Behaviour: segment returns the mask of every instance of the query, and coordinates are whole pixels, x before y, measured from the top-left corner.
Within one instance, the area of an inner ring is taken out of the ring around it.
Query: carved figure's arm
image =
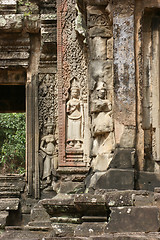
[[[110,101],[108,99],[107,105],[108,103],[108,111],[111,111],[112,109],[112,105]]]
[[[84,104],[81,100],[80,103],[80,111],[82,115],[82,123],[81,127],[82,126],[81,131],[81,135],[83,138],[84,132],[84,123],[85,125],[84,116]]]
[[[47,154],[47,153],[44,147],[44,144],[45,142],[43,138],[40,145],[40,148],[43,152]]]
[[[70,105],[68,100],[67,105],[67,110],[66,108],[67,113],[70,112]]]

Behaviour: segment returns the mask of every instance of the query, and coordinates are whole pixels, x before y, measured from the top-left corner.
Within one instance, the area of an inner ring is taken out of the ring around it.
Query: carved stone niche
[[[71,83],[70,91],[69,93],[69,97],[67,101],[66,112],[67,112],[66,117],[67,117],[66,122],[67,123],[66,130],[66,162],[70,162],[74,161],[78,163],[79,164],[84,161],[83,160],[83,156],[84,132],[84,128],[83,130],[84,124],[84,103],[81,96],[80,95],[80,88],[76,79],[73,79]]]
[[[74,77],[71,81],[70,87],[68,92],[68,96],[66,99],[64,107],[65,113],[65,122],[63,123],[65,127],[65,131],[61,137],[62,137],[65,144],[65,154],[63,157],[63,159],[59,164],[60,167],[64,166],[77,167],[86,167],[88,166],[89,158],[89,154],[87,154],[86,147],[88,144],[88,132],[86,128],[87,128],[87,101],[85,97],[83,96],[83,92],[78,81],[76,77]]]
[[[76,1],[57,1],[57,29],[58,41],[57,50],[58,82],[58,128],[59,132],[58,149],[59,160],[58,161],[58,172],[70,172],[72,168],[73,175],[81,171],[87,172],[90,159],[89,154],[90,150],[89,135],[89,126],[88,103],[87,62],[87,58],[85,48],[85,41],[81,41],[85,39],[85,31],[81,26],[83,15],[80,10]]]

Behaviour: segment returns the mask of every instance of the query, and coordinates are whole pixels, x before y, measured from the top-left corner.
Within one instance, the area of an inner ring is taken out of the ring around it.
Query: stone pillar
[[[114,142],[114,133],[112,108],[113,104],[113,37],[112,24],[111,5],[106,1],[101,1],[98,5],[98,1],[87,1],[87,25],[88,29],[89,59],[89,67],[90,101],[91,130],[92,142],[91,147],[92,167],[94,171],[103,171],[107,170],[111,161],[113,157],[113,152],[115,147]]]
[[[89,129],[88,125],[89,121],[88,112],[88,94],[87,71],[86,38],[84,6],[78,2],[69,0],[67,1],[59,0],[57,3],[58,34],[57,32],[58,42],[57,46],[58,50],[57,60],[58,68],[58,124],[59,138],[58,142],[59,146],[59,158],[58,162],[59,170],[65,171],[73,168],[73,174],[76,170],[80,171],[87,168],[89,163]]]
[[[114,113],[115,135],[116,147],[122,149],[130,149],[132,153],[135,146],[136,124],[136,95],[135,76],[134,43],[134,0],[121,0],[123,1],[113,0],[113,26],[114,48]]]

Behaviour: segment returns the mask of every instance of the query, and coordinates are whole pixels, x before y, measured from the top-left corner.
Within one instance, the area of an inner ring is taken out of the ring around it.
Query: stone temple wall
[[[5,227],[9,232],[5,232],[1,239],[56,239],[62,238],[67,239],[159,239],[160,223],[159,219],[160,179],[160,64],[160,0],[31,0],[0,0],[0,112],[26,112],[26,176],[0,176],[0,229]]]
[[[159,173],[160,152],[159,143],[160,134],[159,125],[159,14],[160,1],[156,0],[150,1],[130,0],[100,0],[75,0],[39,1],[33,0],[29,1],[1,0],[0,5],[0,92],[7,91],[6,85],[16,93],[13,98],[1,93],[0,104],[0,112],[26,111],[26,180],[29,195],[36,198],[52,197],[58,193],[83,192],[94,192],[97,188],[126,190],[141,189],[152,190],[159,185],[160,178]],[[16,100],[16,95],[19,96],[20,101]],[[23,91],[17,89],[19,85]]]

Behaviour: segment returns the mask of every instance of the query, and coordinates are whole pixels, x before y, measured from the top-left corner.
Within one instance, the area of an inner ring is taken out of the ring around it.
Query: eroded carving
[[[55,75],[53,74],[39,74],[39,95],[38,93],[39,101],[39,126],[41,133],[43,132],[43,128],[49,118],[53,119],[53,120],[54,125],[56,121],[55,116],[56,115],[55,113],[57,108],[57,104],[55,100],[56,89],[55,88]]]
[[[54,158],[55,152],[55,145],[56,141],[54,135],[55,127],[50,119],[49,118],[46,124],[45,123],[46,131],[46,135],[42,137],[40,145],[39,155],[40,163],[40,177],[42,182],[42,186],[45,187],[52,184],[56,179],[56,175],[55,168],[56,170],[55,156]]]
[[[96,93],[97,97],[96,98],[92,103],[91,107],[92,121],[92,132],[93,142],[92,151],[91,153],[94,160],[92,164],[93,164],[93,168],[101,168],[98,170],[103,170],[103,168],[107,168],[107,167],[110,162],[112,158],[112,153],[114,146],[113,128],[112,111],[112,107],[111,103],[107,98],[106,83],[101,81],[97,84]]]

